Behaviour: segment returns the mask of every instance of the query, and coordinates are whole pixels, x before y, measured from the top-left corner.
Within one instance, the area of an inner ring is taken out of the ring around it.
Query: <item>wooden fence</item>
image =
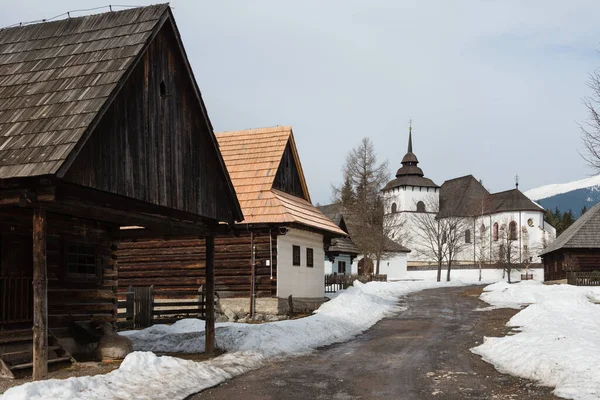
[[[199,287],[197,296],[191,298],[188,291],[180,292],[174,291],[168,292],[173,296],[186,296],[189,298],[155,299],[153,286],[145,287],[136,287],[128,286],[126,293],[126,300],[119,300],[118,305],[119,311],[118,318],[119,329],[145,328],[157,323],[172,323],[184,318],[199,318],[204,319],[206,307],[204,286]]]
[[[387,281],[387,275],[357,275],[335,274],[325,275],[325,293],[334,293],[338,291],[346,288],[352,285],[355,280],[365,283],[373,281],[378,281],[383,282]]]
[[[8,324],[29,322],[33,320],[32,293],[32,277],[0,277],[0,325]]]
[[[594,271],[590,272],[571,272],[567,273],[567,280],[568,284],[579,286],[600,286],[600,271]]]

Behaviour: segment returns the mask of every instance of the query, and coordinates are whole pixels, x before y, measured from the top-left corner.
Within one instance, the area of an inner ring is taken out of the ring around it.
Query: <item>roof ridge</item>
[[[250,134],[263,133],[288,132],[287,131],[291,132],[293,127],[285,125],[284,126],[276,125],[278,126],[255,128],[250,128],[238,130],[215,132],[216,135],[240,135],[244,133]]]
[[[114,14],[121,14],[134,11],[134,10],[149,9],[155,8],[156,9],[164,8],[165,9],[169,7],[169,3],[163,3],[153,4],[146,6],[137,6],[115,11],[112,10],[112,5],[103,6],[85,10],[71,10],[53,17],[36,21],[28,22],[22,22],[5,27],[0,28],[0,32],[4,32],[15,29],[20,29],[43,25],[41,24],[47,25],[60,24],[67,20],[77,22],[84,19],[97,17],[111,13]],[[110,11],[103,11],[75,17],[70,17],[70,13],[81,11],[94,11],[107,8],[108,6]],[[20,41],[8,42],[1,44],[8,44],[19,43]],[[33,40],[43,40],[49,37],[44,37]],[[69,16],[66,18],[57,18],[64,15]],[[136,19],[135,23],[139,23],[140,21]],[[146,20],[150,21],[151,19]]]

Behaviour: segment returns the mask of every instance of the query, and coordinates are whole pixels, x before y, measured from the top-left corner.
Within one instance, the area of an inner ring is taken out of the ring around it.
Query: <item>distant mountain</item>
[[[600,175],[567,183],[546,185],[526,191],[524,194],[547,209],[553,209],[557,208],[562,212],[572,210],[575,216],[579,216],[581,209],[586,205],[588,209],[600,201]]]

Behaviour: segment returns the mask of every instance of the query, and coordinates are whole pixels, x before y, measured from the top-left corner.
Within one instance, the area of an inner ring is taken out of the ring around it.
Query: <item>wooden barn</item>
[[[234,232],[216,237],[215,258],[215,283],[222,307],[234,311],[277,313],[287,312],[288,298],[292,294],[295,308],[309,310],[318,307],[324,301],[324,271],[325,253],[331,238],[345,236],[345,232],[312,205],[291,127],[274,127],[216,134],[220,149],[237,194],[245,219],[237,224]],[[120,271],[124,274],[132,273],[131,279],[119,280],[120,290],[125,291],[127,286],[154,285],[155,290],[165,292],[177,289],[195,290],[203,281],[204,263],[191,258],[204,254],[204,241],[195,239],[184,240],[174,239],[138,238],[125,244],[131,253],[152,247],[161,259],[154,270],[136,268],[138,261],[120,260]]]
[[[544,267],[544,280],[550,281],[567,279],[568,272],[573,272],[586,274],[596,271],[600,277],[600,204],[597,204],[580,217],[553,242],[548,245],[541,254]]]
[[[50,363],[70,362],[74,346],[73,325],[78,322],[96,320],[114,323],[117,317],[118,255],[122,226],[141,226],[149,236],[182,235],[206,238],[205,253],[207,296],[211,297],[214,238],[221,222],[233,223],[243,217],[168,4],[3,29],[0,33],[0,375],[10,378],[15,370],[33,368],[34,379],[44,378]],[[207,317],[207,350],[212,346],[212,319]]]

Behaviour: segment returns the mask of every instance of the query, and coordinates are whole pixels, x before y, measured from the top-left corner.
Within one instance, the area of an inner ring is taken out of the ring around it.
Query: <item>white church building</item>
[[[412,149],[412,130],[409,130],[408,151],[404,157],[394,179],[389,182],[382,190],[386,208],[386,219],[397,228],[393,238],[412,250],[408,255],[408,267],[415,266],[433,265],[436,261],[427,249],[432,247],[425,244],[427,235],[423,234],[424,219],[428,218],[435,222],[446,220],[460,221],[460,250],[454,258],[454,264],[473,265],[480,263],[491,264],[497,263],[506,247],[510,248],[512,262],[516,263],[527,262],[540,263],[539,254],[556,236],[556,230],[544,220],[545,210],[518,190],[518,186],[514,189],[491,194],[472,174],[446,181],[439,187],[430,179],[426,178]]]

